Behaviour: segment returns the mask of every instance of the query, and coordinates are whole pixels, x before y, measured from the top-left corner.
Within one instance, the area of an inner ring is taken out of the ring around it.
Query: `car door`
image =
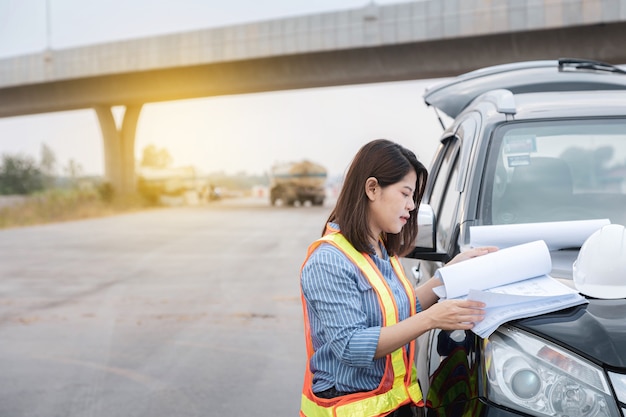
[[[424,203],[430,207],[434,216],[434,254],[417,254],[416,258],[420,259],[420,282],[430,278],[438,268],[458,253],[461,227],[465,224],[469,224],[475,215],[477,199],[476,195],[471,195],[476,188],[470,183],[483,170],[473,166],[478,163],[476,145],[479,132],[480,116],[473,112],[464,117],[453,134],[445,135],[430,170],[430,181],[425,194]],[[475,370],[474,366],[475,360],[470,354],[464,355],[475,339],[468,332],[460,331],[453,332],[434,330],[418,338],[417,368],[421,386],[427,396],[429,404],[434,407],[444,404],[454,396],[466,398],[475,395],[475,388],[472,383],[471,370]],[[444,376],[450,374],[450,367],[456,369],[458,373],[455,387],[451,387]]]

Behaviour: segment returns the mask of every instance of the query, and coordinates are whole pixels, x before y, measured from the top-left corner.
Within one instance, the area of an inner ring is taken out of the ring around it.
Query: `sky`
[[[194,166],[202,173],[220,172],[260,175],[267,173],[273,163],[309,159],[326,166],[331,176],[342,175],[356,152],[364,143],[376,138],[388,138],[412,149],[423,163],[428,165],[437,146],[442,129],[433,110],[425,106],[421,97],[425,88],[442,80],[422,80],[224,96],[146,104],[139,119],[136,136],[135,157],[140,160],[142,150],[150,144],[167,149],[172,156],[174,166]],[[300,15],[365,7],[370,0],[221,0],[0,0],[0,59],[43,51],[48,47],[55,50],[115,41]],[[102,139],[96,115],[92,109],[0,119],[0,154],[28,155],[39,161],[42,143],[51,148],[56,156],[59,175],[72,159],[81,166],[85,175],[104,175],[104,161]],[[402,2],[398,0],[376,0],[379,5]],[[115,114],[120,117],[124,109],[115,109]]]

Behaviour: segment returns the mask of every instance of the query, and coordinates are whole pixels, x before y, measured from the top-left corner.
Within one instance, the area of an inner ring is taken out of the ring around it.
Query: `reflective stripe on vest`
[[[363,416],[380,416],[385,415],[403,405],[411,402],[416,405],[423,406],[422,394],[417,381],[417,371],[414,365],[415,341],[410,342],[410,353],[407,358],[405,347],[396,350],[386,357],[385,371],[380,385],[372,391],[354,393],[330,399],[317,398],[312,391],[313,376],[308,365],[314,352],[312,342],[305,299],[301,294],[304,317],[307,352],[307,364],[303,389],[300,415],[307,417],[340,417]],[[329,243],[341,250],[362,272],[377,294],[383,317],[383,326],[389,326],[398,322],[399,318],[394,296],[378,269],[370,258],[357,251],[341,233],[330,233],[314,242],[309,248],[303,267],[315,249],[322,243]],[[416,313],[416,303],[414,291],[398,259],[394,256],[390,258],[393,269],[404,287],[411,305],[411,316]]]

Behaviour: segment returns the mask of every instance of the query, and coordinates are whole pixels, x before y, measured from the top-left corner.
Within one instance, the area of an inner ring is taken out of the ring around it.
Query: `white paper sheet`
[[[573,294],[578,294],[578,292],[554,279],[548,275],[540,276],[516,282],[499,287],[488,289],[483,291],[479,290],[471,289],[466,298],[471,300],[482,301],[489,307],[509,306],[518,303],[538,301],[551,296],[559,296]]]
[[[433,289],[440,299],[467,299],[485,302],[485,318],[480,322],[476,323],[472,331],[481,337],[486,338],[502,324],[510,320],[535,316],[589,302],[576,291],[548,275],[551,269],[551,257],[547,246],[543,239],[507,248],[479,257],[441,268],[436,273],[445,285]]]
[[[441,268],[436,272],[444,284],[443,289],[439,287],[435,292],[442,298],[456,298],[466,296],[470,289],[481,290],[497,287],[518,281],[547,274],[551,271],[552,266],[549,251],[543,239],[504,249]]]
[[[500,248],[505,248],[537,240],[544,240],[550,250],[554,250],[572,247],[580,247],[591,234],[605,225],[610,224],[610,219],[593,219],[589,220],[533,223],[519,224],[475,226],[470,227],[470,243],[471,247],[488,246],[496,246]]]
[[[486,309],[484,319],[473,326],[472,331],[479,336],[484,338],[488,337],[502,324],[508,321],[522,318],[531,317],[560,310],[574,306],[588,303],[588,301],[578,293],[558,296],[533,297],[528,298],[537,298],[533,301],[524,302],[508,305],[503,305]]]

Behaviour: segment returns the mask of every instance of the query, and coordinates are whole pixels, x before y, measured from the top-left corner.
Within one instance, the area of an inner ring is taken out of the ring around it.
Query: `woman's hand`
[[[479,301],[461,300],[446,300],[441,302],[436,303],[426,310],[423,311],[423,314],[428,317],[431,324],[430,328],[437,328],[445,330],[468,330],[472,328],[476,322],[482,321],[484,317],[484,310],[485,304]]]
[[[471,249],[458,254],[450,261],[445,265],[450,265],[470,259],[476,257],[485,255],[489,253],[494,252],[498,250],[498,248],[494,246],[486,246],[484,247],[480,247]]]
[[[479,301],[459,300],[447,300],[435,304],[408,318],[390,326],[382,326],[375,355],[376,359],[381,358],[429,331],[436,328],[447,330],[467,330],[472,329],[475,323],[483,320],[485,304]]]

